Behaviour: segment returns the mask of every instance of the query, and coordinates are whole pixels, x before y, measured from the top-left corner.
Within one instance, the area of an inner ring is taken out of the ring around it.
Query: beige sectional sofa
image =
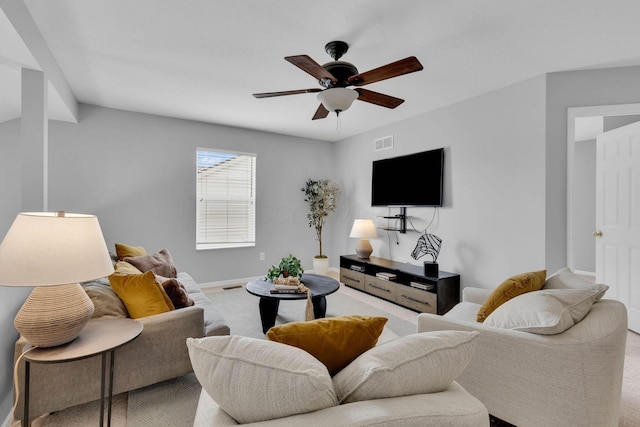
[[[230,330],[222,317],[188,273],[180,272],[177,278],[186,288],[195,305],[138,319],[144,328],[140,336],[115,351],[114,394],[122,393],[190,373],[192,369],[186,345],[186,338],[193,337],[228,335]],[[30,371],[30,417],[36,416],[95,400],[100,399],[101,357],[92,358],[54,365],[32,364]],[[107,278],[83,284],[96,307],[94,318],[126,316],[126,310],[109,285]],[[20,391],[15,418],[22,419],[23,410],[24,362],[20,362],[18,378]],[[21,336],[15,346],[15,359],[19,357],[27,343]]]
[[[489,297],[491,290],[467,287],[463,291],[463,301],[443,316],[420,314],[418,318],[418,332],[450,330],[479,331],[476,351],[466,370],[456,380],[484,404],[491,415],[520,427],[587,426],[618,426],[619,411],[627,330],[627,314],[625,306],[618,301],[602,299],[594,303],[586,316],[574,326],[561,333],[548,335],[494,327],[476,321],[476,314],[485,300]]]

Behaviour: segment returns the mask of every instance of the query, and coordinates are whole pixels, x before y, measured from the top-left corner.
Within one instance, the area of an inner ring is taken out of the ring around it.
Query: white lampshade
[[[346,111],[358,97],[360,95],[355,90],[341,87],[334,88],[330,88],[318,93],[317,98],[329,112],[339,112]]]
[[[377,237],[377,232],[373,220],[369,219],[356,219],[352,227],[350,234],[350,238],[360,238],[359,242],[356,245],[356,253],[359,258],[368,259],[373,251],[373,248],[371,244],[367,239]]]
[[[353,224],[350,234],[350,238],[374,238],[378,237],[375,225],[372,219],[356,219]]]
[[[17,216],[0,246],[0,286],[32,286],[36,287],[18,313],[14,322],[17,330],[34,345],[45,347],[60,345],[75,339],[94,312],[93,304],[78,282],[90,280],[109,275],[113,272],[113,266],[97,218],[92,215],[59,213],[22,213]]]

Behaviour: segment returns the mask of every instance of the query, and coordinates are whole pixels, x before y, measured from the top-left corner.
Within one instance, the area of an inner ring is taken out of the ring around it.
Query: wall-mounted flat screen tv
[[[374,161],[372,171],[372,206],[416,206],[437,207],[442,206],[443,198],[443,183],[444,147],[434,150],[426,151],[408,155]]]

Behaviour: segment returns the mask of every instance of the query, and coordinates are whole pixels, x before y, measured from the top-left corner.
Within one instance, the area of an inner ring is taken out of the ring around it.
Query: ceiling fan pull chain
[[[337,117],[336,124],[336,130],[339,135],[341,132],[341,124],[340,111],[336,111],[336,119]]]

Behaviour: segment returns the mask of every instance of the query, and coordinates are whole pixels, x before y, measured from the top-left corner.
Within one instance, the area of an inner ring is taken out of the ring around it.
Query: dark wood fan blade
[[[264,98],[281,96],[298,94],[309,93],[313,93],[323,91],[319,88],[310,88],[312,89],[307,89],[295,90],[275,92],[259,93],[253,94],[254,97],[259,98]]]
[[[410,73],[422,70],[423,67],[416,57],[412,56],[380,67],[369,71],[352,76],[348,80],[349,83],[356,86],[361,86]]]
[[[323,119],[327,117],[329,113],[329,111],[325,108],[323,104],[320,104],[313,117],[312,120]]]
[[[392,109],[395,108],[405,101],[402,99],[383,94],[365,89],[359,88],[354,90],[356,90],[359,94],[358,100],[370,103]]]
[[[286,60],[317,79],[317,80],[328,79],[335,83],[337,82],[337,79],[329,72],[307,55],[298,55],[294,56],[290,56],[283,58]]]

